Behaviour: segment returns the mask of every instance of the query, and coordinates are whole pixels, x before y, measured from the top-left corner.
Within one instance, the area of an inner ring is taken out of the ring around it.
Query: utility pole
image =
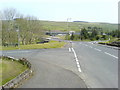
[[[109,30],[109,42],[110,40],[110,28]]]
[[[82,42],[82,36],[81,32],[82,28],[80,24],[79,26],[80,30],[80,39]]]
[[[15,24],[17,34],[18,38],[18,47],[20,50],[20,32],[18,24]],[[14,20],[16,21],[16,20],[20,18],[15,18]],[[15,23],[16,23],[16,22],[15,21]]]
[[[18,35],[18,47],[20,50],[20,36],[19,29],[19,25],[17,29],[16,30],[16,31]]]
[[[71,18],[67,18],[67,31],[69,31],[69,20],[71,20]]]

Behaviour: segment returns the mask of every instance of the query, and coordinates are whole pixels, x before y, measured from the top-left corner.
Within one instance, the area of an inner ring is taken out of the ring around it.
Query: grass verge
[[[112,38],[111,40],[103,42],[99,42],[99,43],[103,43],[108,44],[113,42],[118,41],[120,42],[119,38]]]
[[[6,83],[14,78],[23,72],[27,69],[27,66],[25,65],[20,64],[18,61],[13,61],[5,59],[1,59],[3,60],[0,60],[0,86],[4,85]]]
[[[35,44],[25,45],[21,45],[20,44],[20,49],[41,49],[54,48],[59,48],[63,47],[66,43],[65,42],[51,41],[49,43],[39,44]],[[0,48],[2,50],[14,50],[19,49],[18,47],[8,46],[10,47],[3,47],[2,45],[2,49]]]

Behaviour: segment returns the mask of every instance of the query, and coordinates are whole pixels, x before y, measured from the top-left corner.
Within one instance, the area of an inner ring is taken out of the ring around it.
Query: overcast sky
[[[71,21],[79,20],[80,21],[98,22],[105,22],[114,23],[118,23],[118,1],[120,0],[0,0],[0,10],[4,10],[6,8],[15,8],[21,13],[25,15],[32,15],[37,17],[41,20],[59,21],[65,21],[68,19],[66,18],[71,18]]]

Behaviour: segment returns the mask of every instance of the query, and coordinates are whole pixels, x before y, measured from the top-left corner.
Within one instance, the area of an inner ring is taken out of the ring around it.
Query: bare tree
[[[2,45],[2,13],[0,11],[0,45]]]
[[[16,9],[12,8],[8,8],[3,11],[4,19],[5,20],[12,20],[16,17],[17,17],[18,14],[17,13]]]
[[[3,22],[3,26],[2,24],[3,28],[2,35],[3,35],[2,39],[3,43],[13,44],[18,42],[18,38],[16,30],[15,26],[16,27],[18,28],[19,26],[19,35],[20,43],[21,41],[23,45],[27,44],[31,44],[36,42],[37,40],[41,38],[43,33],[42,34],[43,30],[42,32],[42,27],[39,20],[36,17],[32,16],[27,16],[25,17],[24,15],[20,14],[15,10],[17,9],[9,8],[10,9],[5,9],[3,12],[3,17],[4,15]]]

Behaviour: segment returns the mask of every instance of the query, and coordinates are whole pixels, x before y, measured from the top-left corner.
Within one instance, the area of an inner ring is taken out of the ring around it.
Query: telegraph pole
[[[82,36],[81,32],[82,28],[80,24],[79,26],[80,30],[80,39],[82,42]]]
[[[20,36],[19,29],[19,25],[17,29],[16,30],[16,31],[18,35],[18,47],[20,50]]]
[[[67,18],[67,31],[69,31],[69,20],[71,20],[71,18]]]
[[[15,24],[17,34],[18,38],[18,47],[20,50],[20,32],[18,24],[17,25]],[[15,21],[20,18],[14,18]]]

